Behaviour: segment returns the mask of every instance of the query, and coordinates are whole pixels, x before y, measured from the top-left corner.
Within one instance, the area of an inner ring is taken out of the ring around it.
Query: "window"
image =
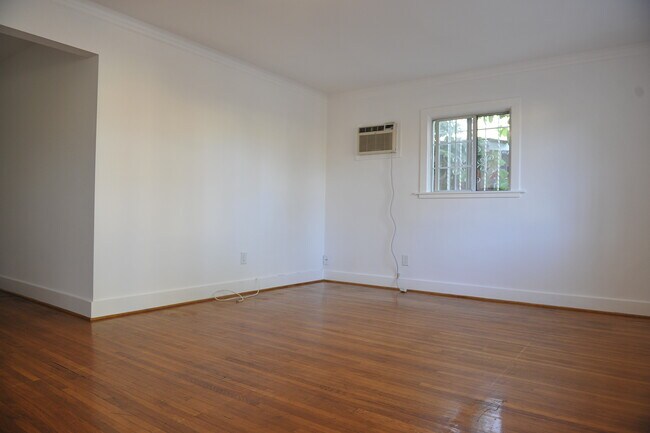
[[[510,112],[505,112],[445,119],[433,120],[432,161],[431,166],[432,191],[510,191]]]
[[[422,198],[496,197],[516,197],[523,193],[519,188],[518,152],[519,114],[519,100],[514,100],[498,101],[422,110],[423,139],[421,157],[421,189],[418,195]]]

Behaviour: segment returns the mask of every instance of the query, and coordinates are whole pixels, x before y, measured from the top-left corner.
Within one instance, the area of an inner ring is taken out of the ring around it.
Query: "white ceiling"
[[[336,92],[406,80],[588,50],[613,47],[650,40],[650,0],[182,0],[93,0],[97,3],[200,43],[230,56],[327,92]]]

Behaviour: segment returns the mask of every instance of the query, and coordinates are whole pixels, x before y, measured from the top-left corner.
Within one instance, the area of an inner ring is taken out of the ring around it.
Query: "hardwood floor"
[[[7,432],[407,432],[650,432],[650,320],[417,294],[329,283],[319,283],[264,293],[243,303],[203,303],[91,323],[0,291],[0,432]]]

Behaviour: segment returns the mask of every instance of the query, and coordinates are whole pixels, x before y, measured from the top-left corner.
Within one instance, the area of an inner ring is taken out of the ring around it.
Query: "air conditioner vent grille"
[[[391,122],[382,125],[368,126],[360,127],[358,131],[358,146],[357,153],[361,155],[391,153],[396,153],[396,124]]]

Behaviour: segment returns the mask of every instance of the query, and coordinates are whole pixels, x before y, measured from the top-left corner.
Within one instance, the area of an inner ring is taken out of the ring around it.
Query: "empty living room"
[[[192,433],[650,433],[650,174],[650,0],[0,0],[0,433]]]

